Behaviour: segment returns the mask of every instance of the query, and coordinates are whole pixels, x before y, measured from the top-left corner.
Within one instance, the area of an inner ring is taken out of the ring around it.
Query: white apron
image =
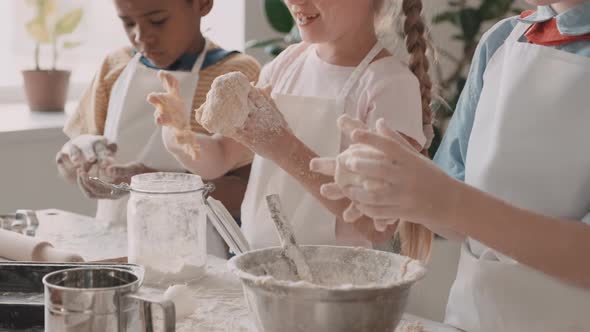
[[[123,164],[134,162],[139,162],[158,171],[185,172],[185,168],[165,148],[162,137],[162,128],[156,124],[153,115],[154,107],[145,100],[149,93],[162,90],[162,84],[157,75],[158,69],[153,69],[140,64],[141,53],[137,53],[128,64],[114,84],[109,102],[104,135],[110,141],[117,143],[118,147],[116,158],[118,163]],[[191,72],[177,71],[170,72],[179,82],[180,94],[186,107],[186,118],[190,119],[194,94],[199,80],[199,75],[206,56],[210,41],[206,40],[205,46],[194,65]],[[126,223],[127,205],[129,195],[117,200],[98,200],[97,219],[120,224]],[[208,252],[218,254],[220,250],[225,252],[221,240],[211,225],[208,225]]]
[[[590,59],[543,46],[519,42],[520,38],[531,25],[519,23],[505,43],[494,55],[485,72],[483,89],[475,118],[466,158],[466,183],[522,208],[549,216],[581,220],[590,209],[590,156],[587,152],[588,141],[587,130],[590,119]],[[523,265],[469,238],[462,248],[457,277],[451,290],[445,322],[467,331],[503,332],[518,331],[552,332],[557,331],[590,331],[590,291],[573,287]],[[523,235],[522,241],[535,241]]]
[[[301,244],[330,245],[338,245],[335,230],[336,217],[309,193],[304,188],[299,182],[272,162],[256,155],[252,164],[250,179],[242,207],[243,232],[252,249],[281,245],[267,208],[265,198],[268,194],[280,194],[284,212],[292,225],[297,239]],[[337,120],[345,111],[346,99],[370,64],[383,48],[377,43],[353,72],[336,99],[277,94],[273,98],[295,135],[319,156],[334,156],[341,152],[341,134],[337,126]],[[298,59],[293,62],[275,88],[279,92],[286,91],[286,86],[292,79],[296,70],[306,59],[307,52],[312,52],[316,49],[310,46]]]

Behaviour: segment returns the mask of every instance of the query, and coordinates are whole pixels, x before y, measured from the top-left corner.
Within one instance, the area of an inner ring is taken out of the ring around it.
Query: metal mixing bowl
[[[424,276],[425,268],[421,263],[393,253],[358,248],[323,246],[301,246],[311,268],[315,285],[298,282],[292,268],[282,254],[282,248],[270,248],[248,252],[233,258],[228,263],[230,268],[242,281],[245,297],[252,315],[260,332],[290,332],[301,331],[309,332],[318,331],[327,332],[364,331],[377,332],[394,331],[405,309],[410,289],[413,284]],[[407,270],[402,278],[400,270]]]

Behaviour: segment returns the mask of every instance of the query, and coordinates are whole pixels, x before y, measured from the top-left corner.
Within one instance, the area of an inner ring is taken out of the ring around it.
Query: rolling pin
[[[56,249],[48,242],[32,237],[6,230],[0,228],[0,257],[17,261],[33,261],[56,262],[84,262],[83,258],[79,255]]]

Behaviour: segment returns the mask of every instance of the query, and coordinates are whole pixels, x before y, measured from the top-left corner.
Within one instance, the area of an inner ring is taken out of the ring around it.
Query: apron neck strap
[[[205,44],[203,49],[201,53],[200,53],[191,70],[191,73],[195,74],[199,73],[203,65],[210,45],[210,41],[206,38],[205,39]],[[140,61],[142,54],[138,51],[133,57],[130,63],[136,65]]]
[[[355,69],[345,84],[338,97],[340,99],[344,99],[348,96],[352,89],[358,82],[362,75],[366,70],[375,58],[384,48],[378,41]],[[286,86],[290,80],[294,75],[295,71],[302,65],[305,60],[306,56],[299,56],[288,68],[284,76],[277,86],[277,91],[285,91]],[[308,46],[304,53],[315,51],[314,47]]]
[[[345,84],[341,91],[339,95],[339,99],[345,99],[349,95],[353,88],[358,82],[364,73],[370,65],[380,52],[384,49],[382,45],[378,42],[377,42],[361,62],[355,69]]]
[[[210,41],[206,38],[203,39],[205,39],[205,43],[203,49],[199,55],[191,71],[194,75],[195,74],[199,73],[202,68],[203,65],[210,45]]]
[[[519,42],[522,36],[530,29],[533,24],[528,23],[518,22],[517,24],[509,36],[506,41],[513,42]]]

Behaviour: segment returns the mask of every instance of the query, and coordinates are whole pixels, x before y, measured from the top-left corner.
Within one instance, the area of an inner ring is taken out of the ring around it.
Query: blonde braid
[[[421,15],[422,13],[423,5],[421,0],[402,0],[402,10],[406,18],[404,23],[403,30],[406,37],[406,47],[410,56],[409,68],[419,80],[422,103],[422,119],[425,134],[427,138],[427,142],[422,153],[428,157],[428,148],[432,142],[433,134],[432,124],[433,118],[431,107],[433,83],[429,75],[429,68],[430,64],[427,56],[428,44],[425,36],[426,30],[426,25]],[[410,257],[422,260],[427,260],[430,255],[433,238],[433,233],[423,226],[406,222],[402,222],[399,227],[398,233],[401,241],[402,253]]]

